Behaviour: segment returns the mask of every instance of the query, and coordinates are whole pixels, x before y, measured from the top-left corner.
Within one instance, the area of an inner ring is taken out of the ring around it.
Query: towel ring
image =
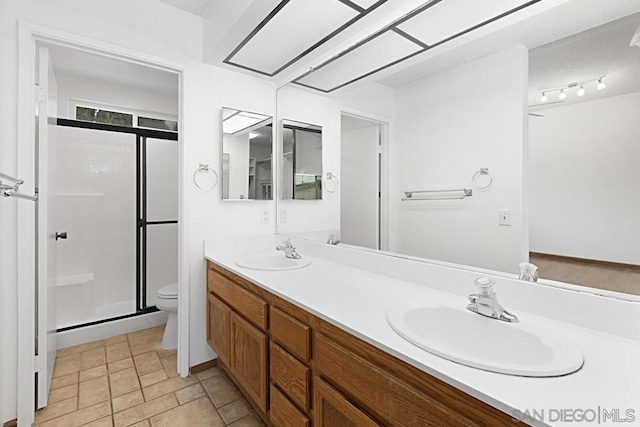
[[[324,184],[325,190],[330,193],[333,193],[338,189],[339,185],[339,181],[337,177],[331,172],[327,172],[325,177]],[[327,184],[330,182],[334,182],[334,184],[330,185]]]
[[[472,185],[477,189],[482,190],[486,189],[492,185],[493,179],[492,175],[490,173],[488,168],[481,168],[473,175],[472,180]],[[478,186],[476,183],[476,179],[478,176],[482,176],[483,175],[488,175],[489,177],[489,183],[483,186]]]
[[[214,170],[210,168],[208,164],[199,164],[199,167],[194,171],[193,178],[194,185],[199,189],[205,191],[211,190],[217,186],[218,182],[218,175]],[[199,173],[203,173],[209,175],[213,174],[215,178],[215,182],[209,186],[203,185],[203,183],[199,184],[198,179]]]

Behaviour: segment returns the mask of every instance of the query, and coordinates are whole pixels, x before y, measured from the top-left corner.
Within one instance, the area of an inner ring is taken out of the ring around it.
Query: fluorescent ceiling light
[[[426,44],[431,45],[435,44],[486,21],[496,17],[501,14],[520,6],[527,2],[522,0],[446,0],[438,3],[398,26],[402,30]]]
[[[360,14],[355,9],[338,0],[311,1],[307,0],[291,0],[279,11],[229,59],[231,63],[272,75],[310,48]]]
[[[374,5],[379,0],[351,0],[351,1],[364,9],[367,9]]]
[[[253,132],[249,132],[249,139],[253,139],[259,136],[260,136],[260,134]]]
[[[295,81],[321,90],[329,91],[372,72],[389,64],[402,59],[421,50],[421,46],[392,31],[387,31],[369,41],[309,74]]]
[[[253,113],[243,112],[238,112],[237,114],[230,116],[223,120],[223,133],[228,134],[234,134],[243,130],[247,129],[264,121],[271,118],[268,116]]]

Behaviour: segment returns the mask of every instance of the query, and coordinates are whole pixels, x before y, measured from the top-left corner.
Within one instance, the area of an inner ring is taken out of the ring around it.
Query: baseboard
[[[3,424],[3,427],[17,427],[17,420],[16,419],[8,421]]]
[[[617,262],[597,260],[582,258],[560,255],[551,254],[534,252],[530,252],[530,255],[536,256],[540,257],[559,261],[578,262],[587,264],[598,265],[605,267],[609,267],[630,269],[640,271],[640,265],[634,264],[617,263]]]
[[[218,362],[218,359],[214,359],[212,360],[195,365],[190,368],[190,372],[191,374],[195,374],[217,366]]]
[[[56,333],[57,349],[69,347],[90,342],[104,339],[119,335],[125,334],[166,324],[167,316],[166,312],[159,311],[147,314],[85,327]]]

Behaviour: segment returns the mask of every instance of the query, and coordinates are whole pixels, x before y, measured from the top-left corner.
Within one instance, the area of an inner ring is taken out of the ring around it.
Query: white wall
[[[56,72],[56,77],[58,81],[58,105],[59,117],[75,119],[75,112],[69,105],[69,100],[85,100],[120,107],[130,108],[138,111],[155,112],[177,117],[179,110],[179,103],[178,96],[169,93],[165,93],[96,79],[86,76]],[[176,87],[180,84],[176,78]]]
[[[220,173],[220,112],[223,105],[273,115],[274,105],[274,87],[268,81],[202,64],[202,22],[200,18],[153,0],[128,1],[116,0],[109,3],[109,8],[78,0],[63,0],[52,2],[41,0],[3,0],[0,4],[0,101],[0,170],[14,175],[17,169],[17,93],[18,83],[17,48],[18,20],[24,20],[170,60],[184,67],[183,113],[184,167],[182,179],[185,183],[187,242],[185,249],[189,257],[190,293],[190,364],[194,365],[210,359],[214,355],[205,342],[206,287],[202,240],[212,237],[274,232],[274,202],[220,202],[221,186],[210,192],[199,191],[192,183],[192,175],[199,163],[208,163]],[[17,362],[17,269],[16,252],[18,236],[15,232],[17,203],[29,203],[21,200],[0,200],[0,223],[2,234],[0,241],[0,315],[3,347],[0,351],[0,422],[16,418]],[[262,209],[270,211],[271,223],[264,226],[259,220]]]
[[[531,251],[576,257],[640,265],[640,227],[638,220],[640,213],[640,194],[637,189],[640,178],[640,123],[637,116],[640,111],[640,92],[633,93],[544,110],[540,112],[545,117],[530,117],[530,230]]]
[[[341,209],[340,240],[345,243],[374,249],[378,249],[378,242],[379,226],[378,221],[379,199],[378,195],[379,189],[378,151],[379,125],[373,122],[369,122],[369,126],[341,132],[341,179],[340,183]]]
[[[525,114],[528,67],[528,53],[524,46],[519,45],[423,79],[398,89],[396,98],[397,118],[393,140],[390,250],[422,257],[510,272],[516,272],[527,251],[523,246],[523,162],[526,125]],[[474,190],[473,196],[462,200],[400,202],[404,190],[421,190],[471,187],[471,176],[482,167],[488,167],[494,178],[493,185],[486,191]],[[511,227],[498,226],[498,209],[511,209],[512,223]]]

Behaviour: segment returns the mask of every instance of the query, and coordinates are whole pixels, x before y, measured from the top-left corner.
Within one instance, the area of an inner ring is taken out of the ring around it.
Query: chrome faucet
[[[285,254],[286,258],[293,259],[299,259],[303,258],[296,252],[296,250],[291,241],[291,239],[288,239],[284,240],[282,245],[276,247],[275,249],[279,251],[283,251]]]
[[[327,244],[333,245],[337,245],[342,242],[341,241],[341,240],[335,237],[335,235],[331,234],[328,239],[327,242]]]
[[[519,279],[532,282],[537,282],[538,278],[537,266],[533,264],[529,263],[519,263],[520,269]]]
[[[478,289],[478,293],[469,295],[468,299],[469,303],[466,308],[471,311],[484,316],[512,323],[516,323],[520,321],[516,316],[508,311],[498,303],[494,288],[495,282],[492,278],[484,276],[475,280],[474,283]]]

